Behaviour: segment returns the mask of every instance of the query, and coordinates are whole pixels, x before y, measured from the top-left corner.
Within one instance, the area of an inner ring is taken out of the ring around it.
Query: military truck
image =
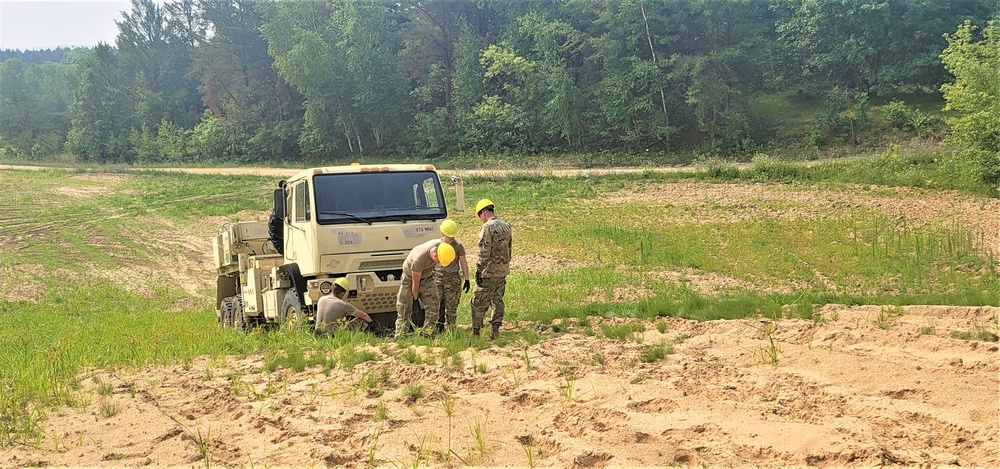
[[[396,318],[395,305],[405,258],[414,246],[440,236],[439,225],[448,213],[440,179],[434,165],[362,165],[356,163],[350,166],[324,167],[304,170],[281,182],[273,193],[273,209],[268,220],[244,221],[226,224],[213,239],[214,265],[218,272],[216,304],[219,324],[223,329],[273,325],[306,326],[314,321],[316,305],[321,296],[330,292],[335,278],[345,277],[351,287],[345,300],[372,315],[375,332],[386,333],[392,330]]]

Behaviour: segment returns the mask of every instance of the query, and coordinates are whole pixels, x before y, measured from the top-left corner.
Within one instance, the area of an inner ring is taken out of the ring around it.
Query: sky
[[[121,19],[121,12],[131,10],[130,0],[69,0],[53,1],[31,0],[0,0],[0,49],[37,50],[76,46],[91,47],[102,41],[113,45],[118,30],[114,20]]]

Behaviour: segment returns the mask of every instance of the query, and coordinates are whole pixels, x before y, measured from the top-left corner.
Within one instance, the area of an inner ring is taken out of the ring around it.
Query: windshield
[[[313,179],[315,193],[317,222],[321,224],[328,224],[389,221],[430,220],[446,218],[446,209],[442,190],[436,173],[432,171],[403,172],[340,173],[315,175]]]

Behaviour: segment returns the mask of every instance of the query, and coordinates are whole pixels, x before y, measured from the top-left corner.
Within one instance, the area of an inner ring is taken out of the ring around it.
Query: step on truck
[[[329,293],[336,278],[345,276],[350,288],[345,300],[371,315],[375,332],[383,335],[393,331],[396,315],[395,305],[402,274],[403,261],[414,246],[440,236],[439,227],[448,212],[437,169],[429,165],[354,165],[305,169],[281,182],[273,193],[273,208],[268,220],[244,221],[225,224],[213,239],[214,265],[218,272],[216,305],[218,322],[222,328],[247,328],[255,326],[284,325],[292,327],[312,327],[319,298]]]

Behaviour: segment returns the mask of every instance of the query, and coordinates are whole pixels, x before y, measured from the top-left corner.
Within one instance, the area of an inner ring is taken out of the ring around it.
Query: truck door
[[[286,217],[287,223],[285,233],[285,258],[290,261],[300,261],[300,257],[309,253],[308,245],[306,237],[312,216],[310,202],[308,181],[303,181],[294,185],[287,191],[286,208]]]

